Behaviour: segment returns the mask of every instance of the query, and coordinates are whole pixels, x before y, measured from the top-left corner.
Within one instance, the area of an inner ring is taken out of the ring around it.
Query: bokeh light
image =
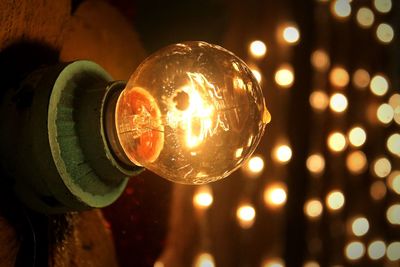
[[[382,123],[384,124],[388,124],[393,120],[394,116],[394,111],[392,107],[388,104],[384,103],[378,107],[376,115],[378,120]]]
[[[400,225],[400,205],[399,203],[391,205],[389,208],[388,208],[386,213],[386,217],[389,223],[393,224],[394,225]]]
[[[310,199],[304,203],[304,213],[311,219],[315,219],[320,217],[323,211],[323,206],[320,200],[316,198],[312,198],[314,199]]]
[[[351,228],[354,235],[359,236],[363,236],[368,232],[369,228],[369,221],[364,217],[357,217],[352,221]]]
[[[380,178],[383,178],[389,175],[391,171],[392,165],[391,167],[391,163],[388,158],[384,157],[379,157],[381,158],[377,158],[373,163],[373,168],[372,168],[375,175]]]
[[[326,204],[329,210],[334,211],[340,210],[344,205],[345,203],[345,198],[342,192],[338,190],[334,190],[330,192],[329,192],[326,198]]]
[[[400,135],[399,133],[395,133],[391,135],[390,135],[387,140],[386,145],[387,149],[393,154],[399,157],[400,157]]]
[[[245,229],[250,228],[253,224],[255,219],[256,213],[255,209],[254,208],[251,204],[244,204],[240,206],[239,206],[236,212],[236,216],[238,220],[239,225],[243,228]]]
[[[384,241],[380,240],[375,240],[370,243],[368,247],[368,255],[372,260],[376,260],[380,259],[385,256],[386,250],[386,245]]]
[[[370,187],[370,194],[373,200],[377,201],[381,200],[386,196],[387,190],[385,183],[381,181],[376,181],[372,183]]]
[[[331,151],[336,152],[341,152],[346,148],[347,144],[346,139],[343,133],[339,132],[334,132],[330,134],[329,135],[327,141],[328,146]]]
[[[320,154],[316,153],[311,155],[307,158],[306,165],[307,169],[313,174],[315,175],[319,175],[323,173],[325,166],[325,160],[323,156]]]
[[[315,261],[308,261],[304,263],[303,266],[304,267],[320,267],[319,263]]]
[[[372,93],[378,96],[382,96],[386,94],[388,91],[389,87],[389,83],[387,79],[384,75],[378,74],[372,77],[370,84],[370,89]]]
[[[394,170],[389,176],[387,180],[387,183],[390,189],[394,191],[396,193],[400,195],[400,171],[398,170]]]
[[[350,153],[349,153],[346,159],[346,165],[348,169],[352,174],[357,175],[363,173],[367,166],[367,160],[366,156],[363,151],[357,150]]]
[[[396,261],[400,260],[400,243],[399,241],[395,241],[395,242],[390,243],[387,248],[386,252],[387,258],[391,261]]]
[[[290,65],[286,64],[284,64],[276,71],[275,76],[275,81],[277,84],[278,85],[283,88],[287,88],[291,87],[294,81],[294,74],[293,69]]]
[[[251,42],[249,46],[249,53],[255,58],[261,58],[265,57],[265,56],[267,52],[267,47],[265,43],[259,40],[254,40],[256,41]]]
[[[291,147],[285,144],[281,144],[283,145],[278,145],[273,151],[273,157],[276,161],[281,163],[285,163],[289,162],[292,156],[292,152]]]
[[[264,200],[264,202],[267,207],[274,208],[278,208],[282,206],[286,203],[287,196],[287,192],[286,185],[282,183],[275,183],[266,186],[263,194]]]
[[[342,88],[348,85],[350,78],[348,72],[342,67],[336,66],[330,71],[329,78],[332,85],[336,87]]]
[[[344,19],[350,16],[351,12],[351,4],[350,6],[349,0],[334,0],[332,3],[331,9],[332,13],[336,18],[340,19]]]
[[[210,186],[206,185],[202,185],[197,188],[193,197],[193,203],[196,208],[202,209],[206,209],[212,205],[213,201],[213,196],[212,191]]]
[[[365,130],[361,127],[357,126],[349,130],[348,137],[350,144],[354,146],[354,147],[358,147],[362,146],[365,142],[367,137],[366,134]]]
[[[196,258],[195,262],[193,266],[196,267],[215,267],[215,262],[213,257],[210,253],[202,252],[204,253],[200,253]]]
[[[326,71],[329,69],[330,65],[330,60],[329,56],[325,50],[321,49],[318,49],[314,51],[311,56],[311,62],[314,68],[320,71]]]
[[[353,241],[349,243],[348,243],[345,248],[345,254],[346,258],[352,261],[361,259],[364,256],[365,252],[365,248],[364,244],[359,241]]]
[[[254,175],[252,176],[259,174],[263,171],[264,167],[264,161],[262,157],[257,155],[251,157],[244,166],[244,168],[248,173]]]
[[[352,81],[355,88],[359,89],[363,89],[367,88],[370,83],[370,76],[368,72],[364,69],[357,69],[353,74]]]
[[[336,93],[332,95],[330,99],[329,105],[332,111],[339,113],[343,112],[347,109],[348,103],[347,97],[344,94],[340,93]]]
[[[259,83],[263,82],[262,81],[262,75],[259,69],[253,66],[250,66],[250,71],[251,69],[252,73],[258,82]]]
[[[290,44],[296,44],[300,39],[300,33],[298,28],[294,25],[289,25],[285,27],[282,32],[282,36],[284,41]]]
[[[387,13],[391,10],[392,6],[392,0],[374,0],[373,3],[374,6],[377,11],[381,13]]]
[[[394,31],[391,25],[390,25],[386,23],[383,23],[379,24],[376,30],[376,34],[377,38],[381,43],[386,44],[390,43],[393,40],[394,36]]]
[[[280,258],[274,258],[270,259],[265,259],[262,264],[261,267],[285,267],[285,265],[284,261]]]
[[[323,91],[319,90],[316,90],[310,94],[309,101],[312,108],[317,111],[324,111],[327,107],[329,103],[329,99],[327,94]]]
[[[357,12],[356,18],[359,25],[363,28],[367,28],[371,27],[374,21],[374,14],[370,8],[366,7],[361,7]]]

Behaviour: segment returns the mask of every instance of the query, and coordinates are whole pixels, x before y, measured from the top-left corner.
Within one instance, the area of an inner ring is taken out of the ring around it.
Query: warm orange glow
[[[396,193],[400,195],[400,171],[398,170],[394,171],[388,176],[387,183],[390,189],[394,191]]]
[[[322,213],[323,209],[323,208],[322,204],[320,200],[315,198],[316,199],[311,199],[306,202],[304,206],[304,213],[311,219],[315,219],[320,217]]]
[[[386,145],[387,149],[393,154],[399,157],[400,157],[400,135],[399,133],[395,133],[391,135],[390,135],[387,140]]]
[[[263,196],[264,198],[264,202],[268,207],[273,208],[277,208],[283,206],[286,202],[287,195],[286,190],[286,186],[282,183],[277,183],[266,186]]]
[[[325,161],[324,157],[320,154],[313,154],[309,156],[306,162],[307,169],[313,174],[316,175],[320,175],[324,171],[325,165]]]
[[[287,25],[283,30],[282,34],[283,40],[289,44],[296,44],[300,39],[300,33],[296,25]]]
[[[193,266],[196,267],[215,267],[215,262],[213,257],[210,253],[202,252],[204,253],[200,253],[196,258],[195,262]]]
[[[366,139],[366,134],[365,130],[361,127],[357,126],[358,127],[354,127],[349,131],[348,136],[348,137],[350,144],[356,147],[360,147],[361,146],[365,143]]]
[[[284,64],[276,71],[275,76],[275,81],[277,84],[278,85],[283,88],[287,88],[291,87],[294,81],[294,74],[293,69],[290,65],[286,64]]]
[[[250,228],[253,224],[255,219],[256,213],[256,212],[253,206],[249,204],[243,204],[237,209],[236,214],[237,219],[240,226],[245,229]]]
[[[258,156],[252,156],[248,161],[246,165],[244,165],[244,167],[249,173],[254,175],[259,174],[263,171],[264,167],[264,161],[262,157]]]
[[[199,186],[196,191],[193,197],[193,203],[196,208],[201,209],[206,209],[212,205],[213,201],[213,196],[212,191],[210,186],[205,185],[203,186]]]
[[[311,62],[314,68],[320,71],[327,71],[330,65],[330,60],[329,56],[326,51],[322,49],[318,49],[313,52],[311,56]]]
[[[353,85],[358,89],[363,89],[367,88],[370,82],[370,76],[368,72],[364,69],[358,69],[354,72],[353,77]]]
[[[347,144],[346,139],[343,133],[339,132],[333,132],[328,136],[328,140],[327,141],[329,149],[334,152],[341,152],[346,148]]]
[[[256,41],[251,42],[249,46],[249,53],[255,58],[261,58],[265,57],[265,56],[267,52],[267,47],[264,42],[263,42],[259,40],[254,40]]]
[[[284,145],[280,145],[276,146],[273,152],[273,156],[276,161],[281,163],[285,163],[289,162],[292,156],[292,151],[289,145],[283,144]]]
[[[262,81],[262,75],[259,69],[255,67],[250,67],[250,69],[252,72],[252,73],[258,82],[259,83],[263,82]]]
[[[334,67],[331,71],[329,76],[331,84],[334,86],[341,88],[342,88],[348,85],[349,81],[349,75],[347,71],[344,68],[340,67]]]
[[[366,169],[367,163],[367,159],[365,155],[362,151],[356,150],[358,151],[354,151],[349,154],[346,159],[346,165],[347,167],[351,173],[356,175],[361,173]]]
[[[388,104],[384,103],[385,104],[382,104],[378,107],[376,115],[378,120],[382,123],[384,124],[388,124],[393,120],[394,116],[394,111],[392,107]]]
[[[386,213],[386,217],[389,222],[390,223],[394,225],[400,225],[400,205],[399,203],[391,205],[389,208],[388,208]]]
[[[345,203],[345,198],[342,192],[338,190],[334,190],[334,191],[329,192],[326,198],[326,204],[329,210],[334,211],[340,210],[344,205]]]
[[[381,181],[374,181],[370,188],[370,194],[373,199],[377,201],[382,200],[385,196],[387,191],[385,183]]]
[[[329,103],[329,101],[328,97],[326,93],[322,91],[317,90],[312,93],[311,94],[309,100],[310,104],[315,110],[320,111],[324,111],[327,107]]]
[[[265,259],[262,264],[261,267],[285,267],[285,264],[283,260],[279,258],[274,258],[270,259]]]
[[[332,111],[339,113],[343,112],[347,109],[348,103],[347,97],[343,94],[339,93],[336,93],[331,96],[329,105]]]

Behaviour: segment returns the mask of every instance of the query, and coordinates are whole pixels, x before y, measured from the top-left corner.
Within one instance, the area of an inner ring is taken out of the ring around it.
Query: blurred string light
[[[305,215],[311,219],[316,219],[320,217],[323,211],[323,206],[320,200],[316,198],[312,198],[305,202],[304,207],[304,211]]]
[[[197,256],[194,264],[193,267],[215,267],[215,262],[213,256],[209,253],[204,252],[202,253],[201,253]]]
[[[332,0],[331,10],[332,14],[337,18],[340,19],[344,19],[349,17],[351,13],[351,8],[350,1],[348,0],[334,0],[333,2]]]
[[[393,108],[394,112],[394,121],[398,124],[400,125],[400,94],[396,94],[396,93],[390,97],[388,102],[391,107]]]
[[[377,201],[381,200],[386,196],[387,190],[385,183],[381,181],[374,181],[370,187],[370,194],[373,200]]]
[[[308,261],[304,263],[303,266],[304,267],[320,267],[319,263],[315,261]]]
[[[288,64],[282,64],[275,73],[275,80],[276,84],[283,88],[290,88],[292,85],[294,81],[294,74],[292,66]]]
[[[400,242],[396,241],[391,243],[390,243],[387,248],[386,252],[387,258],[391,261],[396,261],[400,260]]]
[[[386,250],[386,245],[384,241],[380,240],[375,240],[371,242],[368,247],[368,256],[373,260],[378,260],[385,256]]]
[[[330,150],[334,152],[341,152],[346,148],[347,144],[346,139],[343,133],[336,131],[338,132],[333,132],[328,136],[327,143]]]
[[[376,30],[376,36],[379,41],[384,44],[388,44],[389,43],[393,40],[394,36],[394,31],[391,25],[390,25],[386,23],[383,23],[379,24]]]
[[[268,207],[273,208],[278,208],[282,206],[286,203],[287,196],[287,192],[286,185],[282,183],[273,183],[275,184],[267,185],[265,188],[263,196],[265,205]]]
[[[239,206],[236,212],[236,216],[239,224],[242,228],[246,229],[251,227],[254,223],[256,215],[256,212],[254,208],[251,204],[243,204]]]
[[[374,22],[374,14],[370,8],[366,7],[362,7],[357,11],[356,20],[357,18],[357,23],[363,28],[370,28]]]
[[[254,40],[256,41],[251,42],[249,46],[249,53],[250,53],[252,57],[259,59],[264,58],[267,52],[267,47],[264,42],[263,42],[259,40]]]
[[[315,175],[319,175],[323,173],[325,166],[325,160],[322,154],[316,153],[311,155],[307,158],[306,165],[307,169],[313,174]]]
[[[389,87],[389,83],[387,79],[384,75],[380,74],[377,74],[373,76],[370,83],[370,89],[372,93],[378,96],[382,96],[386,94],[388,91]]]
[[[326,204],[329,210],[334,211],[340,210],[344,206],[345,202],[345,198],[342,192],[338,190],[334,190],[330,192],[329,192],[326,198]]]
[[[243,169],[248,175],[253,177],[257,176],[262,173],[262,172],[264,168],[264,162],[263,157],[255,155],[257,156],[252,156],[243,167]]]
[[[364,153],[365,152],[359,151],[361,150],[357,150],[350,153],[349,153],[346,159],[346,165],[348,169],[352,174],[357,175],[362,173],[366,169],[367,163],[367,159]]]
[[[277,162],[281,163],[285,163],[289,162],[292,156],[292,150],[289,145],[285,144],[281,144],[281,145],[276,146],[273,151],[273,157]]]
[[[387,149],[393,154],[399,157],[400,157],[400,135],[399,133],[395,133],[391,135],[390,135],[387,140],[386,145]]]
[[[351,225],[352,233],[356,236],[363,236],[368,232],[369,228],[369,221],[364,217],[358,217],[353,220]]]
[[[387,183],[390,189],[394,191],[396,193],[400,195],[400,171],[396,170],[397,171],[393,171],[389,176],[387,180]]]
[[[355,147],[359,147],[363,145],[366,141],[367,136],[365,131],[362,127],[356,126],[351,129],[348,134],[348,138],[351,145]]]
[[[389,208],[388,208],[386,213],[386,217],[389,223],[393,224],[394,225],[400,225],[400,205],[399,203],[391,205]]]
[[[349,81],[349,75],[347,71],[342,67],[338,66],[335,66],[330,72],[329,78],[332,85],[336,87],[342,88],[348,85]]]
[[[202,209],[206,209],[212,205],[213,201],[213,196],[212,192],[211,187],[207,185],[203,185],[198,187],[193,197],[193,203],[196,208]]]
[[[341,113],[345,111],[347,109],[348,103],[347,97],[344,94],[340,93],[334,93],[330,98],[329,107],[330,105],[331,110],[337,113]]]
[[[348,243],[345,248],[345,254],[346,258],[352,261],[358,260],[362,258],[364,256],[365,252],[365,248],[364,244],[359,241],[353,241],[349,243]]]
[[[387,103],[383,103],[378,107],[376,115],[378,120],[382,123],[384,124],[388,124],[393,120],[394,116],[394,111],[392,107],[388,104]]]
[[[282,31],[282,37],[285,42],[289,44],[295,44],[299,42],[300,38],[300,32],[297,26],[293,24],[288,24],[290,25],[285,26]]]
[[[373,166],[372,168],[375,175],[380,178],[383,178],[389,175],[392,167],[390,162],[388,158],[384,157],[379,157],[373,162]]]
[[[359,89],[363,89],[367,88],[370,83],[370,76],[368,72],[364,69],[360,69],[362,68],[358,69],[353,73],[352,81],[355,88]]]
[[[317,111],[324,111],[327,107],[329,103],[329,99],[327,94],[323,91],[321,90],[316,90],[310,94],[309,101],[312,108]]]
[[[265,259],[262,264],[261,267],[285,267],[285,265],[284,261],[280,258],[273,258],[269,259]]]
[[[388,13],[392,8],[392,0],[374,0],[373,3],[374,6],[377,11],[381,13]]]
[[[314,51],[311,56],[311,62],[314,68],[322,72],[328,70],[330,66],[330,60],[329,56],[325,50],[322,49],[318,49]]]

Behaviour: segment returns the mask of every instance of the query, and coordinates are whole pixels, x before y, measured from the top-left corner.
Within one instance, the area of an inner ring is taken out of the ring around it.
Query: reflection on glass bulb
[[[161,176],[172,181],[189,184],[200,184],[214,181],[226,177],[240,166],[254,151],[270,119],[259,84],[249,68],[232,53],[218,46],[202,42],[188,42],[169,46],[154,54],[144,61],[131,77],[117,102],[115,115],[116,129],[121,147],[130,161],[137,165],[143,166]]]

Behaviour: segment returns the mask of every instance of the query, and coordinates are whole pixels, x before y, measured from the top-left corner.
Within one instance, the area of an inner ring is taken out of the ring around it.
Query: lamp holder
[[[144,168],[133,165],[123,154],[115,134],[114,119],[115,103],[119,94],[125,86],[124,82],[114,81],[108,73],[98,65],[89,61],[81,60],[38,70],[30,74],[21,84],[19,90],[9,90],[4,97],[0,108],[3,114],[0,124],[1,129],[0,134],[1,164],[8,177],[13,180],[16,193],[23,202],[31,208],[44,213],[58,213],[104,207],[115,201],[122,193],[130,176],[138,175]]]

